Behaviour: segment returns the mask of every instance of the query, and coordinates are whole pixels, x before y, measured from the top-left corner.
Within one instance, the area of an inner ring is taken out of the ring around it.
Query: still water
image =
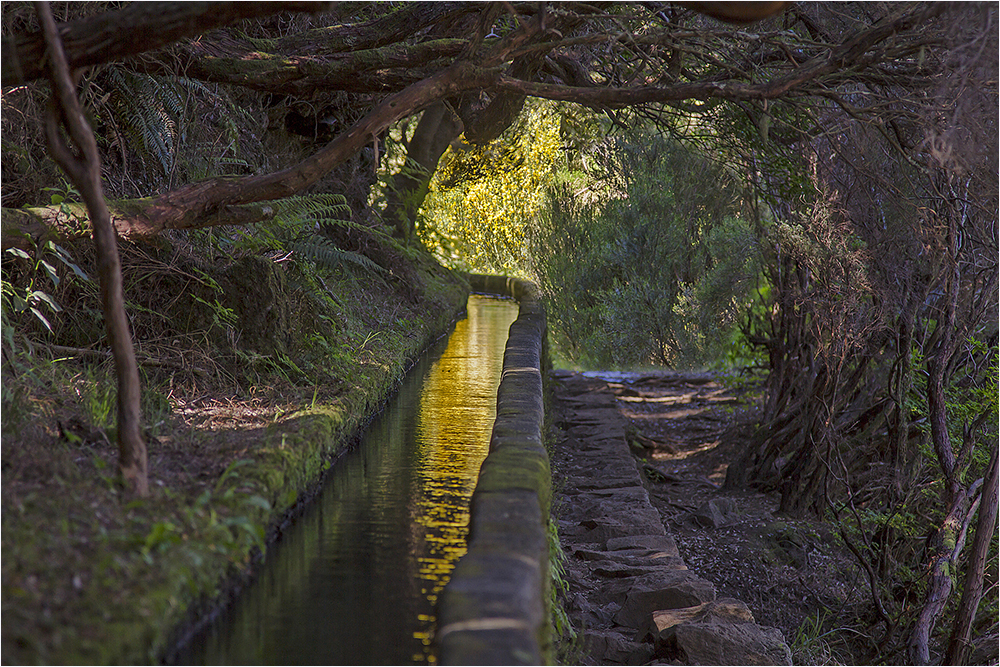
[[[518,313],[517,302],[473,295],[468,302],[468,318],[459,321],[449,338],[427,353],[409,373],[397,395],[369,427],[360,446],[337,461],[319,498],[269,553],[258,579],[241,597],[233,609],[196,640],[180,661],[192,664],[382,664],[435,663],[431,648],[435,603],[458,559],[465,553],[469,500],[488,449],[508,329]]]

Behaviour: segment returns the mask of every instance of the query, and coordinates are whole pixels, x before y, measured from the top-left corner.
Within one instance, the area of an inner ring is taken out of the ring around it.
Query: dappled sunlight
[[[655,460],[669,460],[674,461],[683,460],[691,456],[712,450],[719,446],[721,442],[719,439],[714,441],[706,442],[685,448],[683,451],[679,451],[675,453],[661,452],[653,452],[650,457]]]
[[[669,410],[658,412],[653,412],[645,411],[640,413],[623,410],[623,414],[630,419],[639,420],[679,419],[701,415],[711,411],[711,407],[694,407],[696,408],[685,409]]]

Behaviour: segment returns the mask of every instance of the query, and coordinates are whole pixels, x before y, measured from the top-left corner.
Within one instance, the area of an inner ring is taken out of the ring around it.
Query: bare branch
[[[119,470],[128,492],[142,496],[148,495],[147,453],[141,427],[140,383],[129,323],[125,312],[120,260],[115,232],[111,224],[102,189],[100,158],[95,137],[84,115],[49,5],[39,1],[36,11],[43,28],[54,91],[46,131],[53,157],[67,173],[82,195],[92,222],[97,253],[102,309],[114,359],[118,383],[117,410],[117,439],[119,454]],[[66,143],[59,129],[59,109],[63,122],[81,154],[76,156]]]

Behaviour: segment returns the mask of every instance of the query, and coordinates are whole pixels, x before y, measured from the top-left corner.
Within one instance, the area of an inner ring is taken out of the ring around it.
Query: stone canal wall
[[[536,285],[522,280],[472,274],[470,280],[473,291],[511,296],[519,300],[519,316],[510,328],[497,400],[497,416],[492,433],[489,453],[482,466],[471,503],[468,551],[455,568],[438,604],[436,641],[441,665],[498,664],[507,665],[543,663],[542,649],[549,626],[547,600],[548,564],[549,559],[547,533],[551,487],[549,460],[543,441],[544,412],[542,374],[546,356],[546,319],[540,293]]]

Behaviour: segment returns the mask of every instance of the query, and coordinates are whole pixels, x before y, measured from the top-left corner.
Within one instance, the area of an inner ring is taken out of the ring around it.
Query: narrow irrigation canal
[[[370,426],[360,446],[337,461],[319,498],[270,552],[259,577],[233,608],[193,642],[180,661],[191,664],[382,664],[435,663],[431,646],[435,603],[458,559],[465,553],[469,498],[474,490],[480,465],[487,454],[508,328],[518,314],[517,302],[473,295],[469,301],[467,318],[458,322],[449,339],[430,351],[409,373],[396,396]]]

